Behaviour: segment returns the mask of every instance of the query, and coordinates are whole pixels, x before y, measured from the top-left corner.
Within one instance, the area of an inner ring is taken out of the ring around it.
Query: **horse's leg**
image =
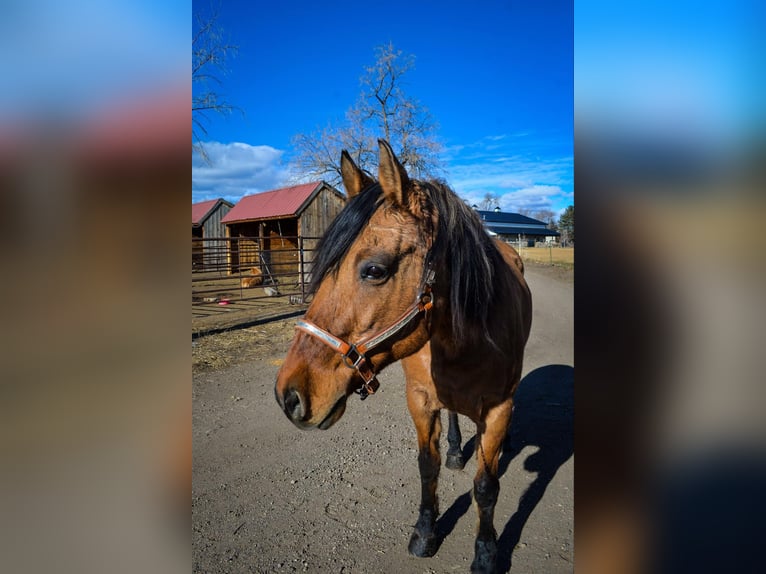
[[[474,497],[477,507],[479,519],[478,531],[475,543],[475,554],[471,569],[473,573],[489,574],[495,572],[497,549],[497,538],[493,523],[494,519],[494,511],[499,492],[498,463],[501,448],[506,435],[512,412],[512,399],[491,409],[488,413],[480,429],[477,452],[477,463],[478,469],[474,479]]]
[[[441,432],[440,411],[429,408],[429,402],[428,396],[422,389],[414,390],[408,384],[407,397],[409,409],[417,430],[419,452],[418,461],[421,480],[421,502],[418,519],[409,543],[409,552],[415,556],[424,557],[433,556],[438,548],[438,543],[435,530],[435,525],[438,512],[437,487],[441,461],[439,449],[439,439]]]
[[[460,470],[464,468],[465,463],[462,452],[461,444],[462,438],[459,426],[457,413],[449,410],[449,421],[447,437],[449,446],[447,453],[446,463],[446,467],[455,470]]]

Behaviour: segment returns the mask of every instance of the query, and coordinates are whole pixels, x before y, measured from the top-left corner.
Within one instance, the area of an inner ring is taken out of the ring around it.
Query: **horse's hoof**
[[[438,549],[438,541],[434,533],[423,536],[419,531],[415,530],[411,537],[408,548],[410,554],[419,557],[433,557]]]
[[[495,540],[481,540],[477,539],[475,546],[475,556],[471,566],[471,574],[496,574],[496,567],[497,545]]]
[[[465,461],[461,453],[453,454],[448,453],[446,459],[445,466],[452,470],[462,470],[465,465]]]

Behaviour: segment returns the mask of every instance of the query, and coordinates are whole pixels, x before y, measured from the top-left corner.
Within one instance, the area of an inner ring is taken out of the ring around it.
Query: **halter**
[[[356,370],[363,380],[362,388],[355,390],[362,400],[375,393],[379,386],[375,371],[366,355],[373,349],[391,338],[407,326],[422,312],[426,312],[433,307],[432,287],[435,281],[435,273],[428,264],[425,269],[421,287],[414,303],[388,327],[354,344],[349,343],[335,336],[307,320],[298,320],[296,328],[314,337],[341,354],[344,364],[348,367]]]

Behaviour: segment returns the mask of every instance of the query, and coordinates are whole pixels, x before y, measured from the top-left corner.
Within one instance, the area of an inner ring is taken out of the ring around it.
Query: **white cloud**
[[[472,205],[481,203],[486,193],[492,193],[499,198],[498,203],[502,210],[506,212],[517,212],[523,210],[531,212],[546,210],[554,211],[557,215],[565,209],[559,206],[565,203],[573,203],[573,193],[564,191],[560,186],[547,185],[533,185],[502,193],[485,192],[481,193],[459,194]]]
[[[507,212],[550,210],[560,214],[566,206],[573,203],[573,162],[571,154],[554,154],[551,149],[568,150],[566,146],[553,145],[532,133],[519,133],[506,136],[492,135],[475,142],[463,143],[448,146],[443,157],[447,167],[447,180],[455,191],[470,204],[480,204],[487,193],[497,196],[502,210]],[[238,201],[242,196],[289,185],[297,181],[284,160],[285,151],[264,145],[258,146],[236,142],[230,143],[208,142],[204,145],[211,162],[207,165],[197,154],[193,155],[192,181],[193,201],[223,197],[233,202]]]
[[[487,193],[497,196],[502,210],[512,212],[523,209],[534,211],[545,209],[557,212],[563,210],[562,205],[573,203],[573,160],[570,147],[549,137],[542,137],[530,132],[521,132],[504,137],[492,135],[468,144],[449,146],[445,159],[449,175],[448,180],[452,188],[470,204],[480,204]],[[562,151],[571,153],[556,153]]]
[[[517,211],[523,209],[533,212],[543,210],[550,210],[557,213],[563,209],[556,207],[564,200],[573,201],[573,192],[567,193],[558,186],[552,185],[534,185],[500,195],[500,207],[505,211]]]
[[[192,198],[194,202],[222,197],[233,202],[238,201],[242,196],[277,188],[287,185],[289,175],[287,167],[281,162],[285,151],[264,145],[256,146],[239,142],[234,142],[226,144],[218,142],[207,142],[202,145],[210,161],[206,163],[197,153],[193,153],[192,174]]]

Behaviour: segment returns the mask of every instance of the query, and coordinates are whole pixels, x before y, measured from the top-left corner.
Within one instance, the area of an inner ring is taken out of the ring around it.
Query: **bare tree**
[[[357,108],[360,119],[364,125],[371,123],[384,138],[399,149],[398,157],[405,167],[419,177],[428,177],[440,167],[437,157],[440,147],[433,136],[437,126],[427,109],[416,100],[406,95],[402,89],[403,76],[414,67],[415,57],[395,49],[391,42],[376,48],[376,62],[371,66],[367,67],[361,80],[363,89]]]
[[[208,162],[208,158],[201,140],[207,135],[206,124],[209,112],[228,114],[235,109],[218,90],[221,84],[220,76],[225,75],[227,71],[225,63],[228,57],[235,54],[238,48],[224,41],[222,28],[218,25],[218,8],[212,8],[209,16],[195,14],[192,44],[192,78],[193,84],[192,107],[192,149],[197,152]]]
[[[546,225],[549,229],[553,229],[555,225],[556,215],[554,212],[548,209],[540,209],[533,213],[532,217],[546,223]]]
[[[495,194],[486,193],[482,199],[479,204],[479,209],[484,210],[491,210],[495,207],[499,205],[499,196]]]
[[[308,134],[298,134],[291,141],[296,152],[292,163],[301,178],[323,178],[335,186],[340,182],[340,151],[345,148],[362,169],[373,172],[377,156],[377,138],[385,138],[398,152],[398,156],[403,165],[417,177],[425,178],[438,176],[441,172],[441,164],[438,157],[441,147],[435,136],[437,126],[427,109],[416,100],[406,95],[402,88],[403,76],[414,67],[414,57],[395,49],[391,43],[375,48],[376,60],[374,64],[366,68],[361,79],[362,91],[357,101],[346,113],[345,121],[339,125],[331,125]]]
[[[323,179],[332,185],[337,186],[341,183],[340,162],[341,153],[344,149],[348,151],[357,164],[369,170],[375,161],[374,146],[375,138],[365,130],[363,126],[356,128],[357,124],[349,118],[346,125],[338,126],[329,125],[310,134],[299,134],[293,137],[292,144],[300,152],[292,159],[293,167],[298,179]]]

